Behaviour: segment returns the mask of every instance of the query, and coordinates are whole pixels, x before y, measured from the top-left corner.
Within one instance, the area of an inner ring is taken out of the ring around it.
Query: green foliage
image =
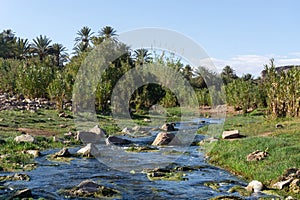
[[[52,69],[44,63],[36,63],[38,64],[26,66],[19,70],[18,75],[17,83],[16,84],[18,92],[19,92],[25,95],[30,98],[43,97],[47,97],[47,93],[46,93],[48,85],[51,83],[54,77]]]
[[[238,76],[236,75],[234,70],[229,66],[225,66],[221,74],[222,79],[225,85],[226,84],[227,84],[238,78]]]
[[[15,93],[16,91],[16,83],[18,76],[17,76],[21,68],[24,65],[23,61],[12,59],[6,59],[0,58],[0,91],[4,92]]]
[[[51,99],[56,101],[56,105],[57,109],[62,110],[63,108],[63,101],[65,100],[66,96],[69,91],[68,90],[67,80],[65,76],[66,75],[59,71],[57,71],[55,77],[52,81],[48,86],[47,89],[49,96]]]
[[[178,105],[178,102],[176,96],[168,89],[166,89],[166,93],[165,96],[161,99],[160,104],[161,105],[168,108],[170,107],[174,107]]]
[[[245,113],[246,113],[248,109],[252,108],[256,108],[259,105],[261,105],[262,99],[262,94],[263,94],[258,85],[253,82],[252,80],[236,79],[231,82],[227,84],[225,88],[227,97],[227,103],[232,106],[237,110],[242,110],[244,114]]]
[[[265,79],[263,80],[263,84],[267,97],[268,113],[275,117],[279,117],[292,116],[290,117],[300,116],[300,70],[296,68],[291,69],[286,72],[282,71],[283,72],[277,71],[275,67],[273,58],[270,62],[270,66],[265,65],[266,75]]]
[[[94,104],[99,111],[107,113],[111,108],[110,102],[113,91],[120,78],[132,69],[142,70],[149,64],[166,66],[181,77],[172,75],[168,72],[168,77],[157,77],[153,75],[154,82],[158,79],[165,79],[162,84],[147,83],[139,88],[135,88],[137,82],[145,82],[146,78],[137,74],[132,79],[128,78],[125,87],[137,89],[131,92],[128,104],[137,111],[147,110],[153,105],[159,103],[166,107],[178,106],[187,96],[191,96],[195,91],[200,106],[214,106],[226,103],[245,113],[249,110],[259,107],[268,107],[267,111],[272,117],[300,116],[300,70],[295,68],[288,71],[277,71],[272,60],[269,66],[265,66],[265,77],[261,80],[255,80],[251,74],[245,74],[240,79],[229,65],[225,67],[220,75],[207,68],[199,66],[196,70],[193,66],[183,64],[180,59],[173,53],[159,52],[161,53],[151,52],[147,49],[138,49],[131,51],[127,45],[118,41],[116,30],[109,26],[102,27],[96,36],[89,27],[85,26],[78,31],[75,40],[75,55],[69,60],[66,49],[62,44],[56,43],[51,44],[52,40],[46,36],[41,35],[35,38],[31,43],[26,39],[16,37],[12,30],[3,30],[0,34],[0,92],[7,92],[11,94],[21,93],[30,98],[45,97],[57,101],[57,108],[62,108],[62,101],[74,99],[71,92],[80,94],[77,98],[85,107],[94,108]],[[177,86],[169,88],[163,84],[168,84],[171,80],[177,80]],[[124,86],[123,90],[118,91],[120,95],[125,97],[128,91]],[[183,86],[191,85],[194,91],[186,91]],[[100,69],[102,73],[101,78],[97,76]],[[195,102],[184,102],[189,105]],[[183,77],[185,81],[178,82]],[[78,84],[74,85],[77,79]]]
[[[198,100],[200,106],[210,106],[212,105],[211,100],[209,93],[209,90],[206,88],[202,88],[204,89],[196,90],[196,92]]]

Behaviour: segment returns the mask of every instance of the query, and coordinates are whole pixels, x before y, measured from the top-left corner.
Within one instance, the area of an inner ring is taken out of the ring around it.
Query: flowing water
[[[79,184],[81,181],[89,179],[93,180],[100,184],[120,191],[123,199],[208,199],[216,196],[227,195],[239,196],[238,193],[229,194],[228,191],[231,187],[237,185],[242,186],[246,186],[245,182],[224,170],[210,165],[206,162],[204,153],[196,146],[190,146],[186,147],[161,147],[159,151],[170,151],[183,152],[179,155],[165,154],[157,156],[158,152],[136,153],[126,153],[134,156],[129,158],[130,162],[124,163],[122,167],[118,162],[118,167],[114,167],[113,163],[108,163],[107,160],[88,158],[75,158],[69,162],[55,162],[47,160],[47,155],[57,152],[59,150],[49,150],[42,152],[42,156],[37,158],[38,167],[34,170],[26,172],[30,177],[30,181],[7,181],[4,185],[15,189],[30,188],[34,196],[49,199],[69,199],[58,192],[60,189],[71,188]],[[147,174],[141,172],[141,168],[150,168],[156,166],[160,166],[164,163],[166,164],[172,160],[172,164],[178,166],[189,166],[196,170],[185,171],[185,179],[181,181],[172,181],[160,180],[152,181],[147,178]],[[135,140],[131,138],[134,142],[140,145],[146,144],[154,138],[153,135],[148,137],[136,138]],[[220,186],[217,191],[204,185],[208,182],[216,182]],[[104,145],[97,145],[100,153],[109,148],[117,148],[115,147],[108,147]],[[255,194],[243,199],[258,199],[263,194]],[[80,147],[69,148],[71,153],[75,153]],[[182,125],[179,131],[191,127]],[[203,136],[198,136],[197,140],[203,138]],[[118,152],[125,147],[119,147]],[[114,156],[114,151],[108,156]],[[71,198],[75,200],[81,198]]]

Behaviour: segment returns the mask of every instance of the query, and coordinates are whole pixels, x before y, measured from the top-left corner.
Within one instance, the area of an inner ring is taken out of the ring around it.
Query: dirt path
[[[38,129],[22,128],[18,128],[17,130],[21,132],[23,132],[27,133],[31,135],[40,136],[38,135],[46,136],[50,136],[57,135],[58,133],[51,131]]]

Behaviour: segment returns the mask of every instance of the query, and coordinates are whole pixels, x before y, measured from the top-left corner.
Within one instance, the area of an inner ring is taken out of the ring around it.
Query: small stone
[[[80,191],[81,189],[81,192],[85,193],[89,193],[96,192],[100,189],[97,187],[101,186],[93,181],[89,180],[84,180],[86,181],[82,181],[77,187]]]
[[[229,131],[225,131],[222,133],[222,137],[223,139],[227,139],[240,138],[241,136],[239,132],[239,130],[233,130]]]
[[[165,123],[167,124],[162,125],[161,129],[168,132],[171,131],[175,131],[175,127],[174,129],[175,123],[170,123],[172,124]]]
[[[130,134],[130,128],[126,127],[121,131],[121,132],[125,134]]]
[[[86,181],[82,181],[79,185],[68,191],[68,192],[71,196],[80,197],[99,197],[96,199],[100,198],[109,197],[111,198],[116,196],[114,195],[119,195],[119,191],[100,185],[91,180],[84,180]]]
[[[264,151],[257,150],[253,152],[248,155],[247,155],[246,159],[248,160],[246,161],[258,161],[262,160],[268,156],[269,154],[268,152]]]
[[[165,145],[180,145],[181,143],[179,139],[174,135],[176,134],[164,132],[160,132],[156,137],[152,144],[152,145],[156,146]]]
[[[39,157],[41,154],[39,150],[26,150],[25,153],[28,154],[33,155],[35,157]]]
[[[151,122],[151,120],[147,118],[144,118],[143,121],[145,122],[149,122],[147,123]]]
[[[75,136],[75,134],[71,132],[67,132],[69,133],[65,133],[64,136],[67,137],[71,137]]]
[[[68,149],[69,148],[63,148],[63,149],[53,155],[54,158],[61,157],[70,157],[71,155],[71,154]]]
[[[296,200],[298,199],[291,197],[293,196],[289,196],[284,199],[286,200]]]
[[[19,136],[16,136],[14,140],[17,142],[27,142],[31,143],[35,142],[35,138],[32,136],[28,134],[23,134]]]
[[[278,123],[278,124],[275,125],[276,128],[284,128],[284,125]]]
[[[26,174],[21,174],[18,173],[14,174],[11,178],[11,180],[15,180],[28,181],[30,180],[30,177]]]
[[[107,145],[126,145],[131,143],[132,142],[126,139],[124,139],[114,136],[110,136],[105,140]]]
[[[256,193],[261,191],[263,189],[263,185],[260,181],[254,180],[250,182],[246,188],[247,191]]]
[[[289,185],[289,184],[292,180],[293,179],[289,179],[287,180],[278,182],[274,184],[273,183],[273,188],[276,189],[280,189],[280,190],[284,187],[288,185]]]

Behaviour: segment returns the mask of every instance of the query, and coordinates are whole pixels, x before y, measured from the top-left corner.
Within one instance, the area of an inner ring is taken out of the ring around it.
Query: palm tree
[[[104,38],[100,36],[101,37],[95,36],[94,35],[91,39],[92,42],[94,46],[100,45],[104,40]]]
[[[15,57],[15,54],[16,40],[15,36],[12,30],[10,29],[6,29],[8,30],[2,30],[4,31],[0,33],[0,57],[7,58],[11,58]]]
[[[253,78],[252,74],[248,73],[246,75],[245,73],[242,77],[243,80],[245,81],[249,81],[249,80],[253,81],[254,80],[254,76]]]
[[[77,46],[81,45],[81,49],[84,51],[87,50],[87,49],[90,45],[91,38],[93,37],[94,32],[92,32],[91,28],[90,28],[86,26],[84,26],[84,27],[80,29],[77,33],[78,36],[75,39],[76,43],[74,44]]]
[[[51,47],[50,53],[54,56],[55,60],[55,65],[59,67],[59,66],[63,66],[63,62],[66,62],[67,60],[68,54],[66,52],[67,50],[62,44],[54,43]]]
[[[82,43],[80,43],[76,45],[73,49],[74,50],[73,54],[78,55],[82,52],[86,51],[86,49],[84,48],[86,48],[84,44]]]
[[[6,29],[8,30],[4,30],[2,33],[4,38],[7,42],[13,40],[15,36],[14,32],[10,29]]]
[[[222,71],[221,76],[225,84],[227,84],[231,82],[232,82],[233,79],[237,79],[238,78],[236,74],[235,73],[235,72],[231,67],[227,65],[227,67],[226,65]]]
[[[191,66],[190,65],[186,65],[183,69],[183,71],[182,72],[185,78],[190,81],[192,79],[193,75],[193,70]]]
[[[31,43],[30,45],[28,39],[24,39],[18,38],[17,41],[17,53],[16,57],[22,59],[24,59],[29,56],[31,45]]]
[[[100,36],[101,36],[105,39],[103,40],[111,39],[116,42],[118,40],[114,37],[119,35],[116,34],[116,29],[115,31],[112,27],[108,26],[106,26],[102,28],[99,32]]]
[[[49,54],[50,47],[50,43],[53,41],[51,40],[45,36],[40,35],[40,36],[33,40],[34,43],[32,45],[33,52],[37,54],[39,57],[40,61],[43,61],[45,57]]]
[[[146,63],[150,63],[152,59],[151,54],[152,53],[149,53],[147,49],[141,48],[142,49],[138,49],[134,51],[135,56],[134,57],[136,64],[141,65],[141,66]]]

